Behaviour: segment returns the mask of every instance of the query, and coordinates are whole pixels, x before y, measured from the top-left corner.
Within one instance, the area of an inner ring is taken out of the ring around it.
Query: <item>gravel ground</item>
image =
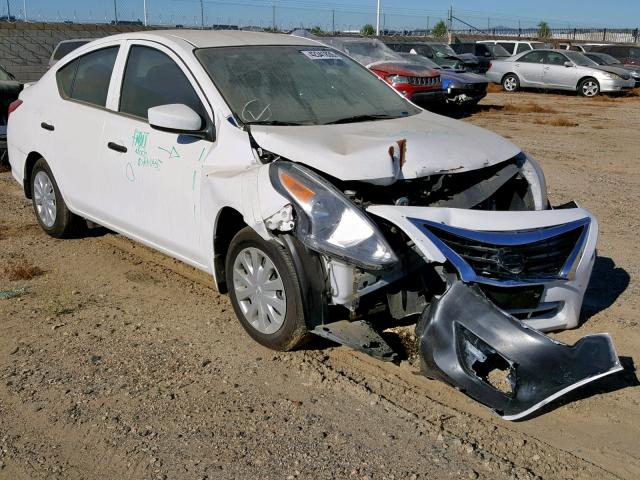
[[[256,345],[241,330],[226,296],[216,294],[208,276],[117,235],[103,232],[83,239],[61,241],[47,237],[36,224],[31,207],[7,171],[0,175],[0,291],[16,291],[17,297],[0,300],[0,479],[213,479],[242,478],[279,479],[401,479],[454,478],[519,479],[640,478],[640,393],[633,363],[639,355],[640,335],[638,327],[640,258],[639,155],[640,99],[590,100],[567,95],[490,93],[479,111],[463,119],[509,137],[544,164],[554,205],[574,199],[598,216],[601,232],[598,259],[579,328],[556,335],[569,343],[589,333],[610,332],[627,371],[581,390],[528,422],[506,423],[452,388],[418,375],[410,364],[386,364],[343,348],[316,341],[306,351],[275,353]]]

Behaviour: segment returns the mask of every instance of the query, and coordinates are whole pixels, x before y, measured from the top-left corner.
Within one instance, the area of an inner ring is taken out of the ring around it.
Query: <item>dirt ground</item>
[[[318,342],[303,351],[276,354],[257,345],[240,329],[227,297],[216,293],[208,276],[110,232],[72,241],[48,238],[37,225],[32,210],[8,172],[0,173],[0,291],[17,291],[18,297],[0,300],[0,479],[330,479],[432,479],[448,478],[525,479],[640,478],[640,392],[633,362],[640,358],[640,202],[640,99],[590,100],[567,95],[535,93],[492,93],[481,104],[481,110],[463,119],[507,136],[540,161],[546,170],[552,204],[575,200],[595,214],[600,224],[599,256],[586,299],[581,327],[556,335],[568,343],[590,333],[610,332],[626,370],[571,395],[528,421],[509,424],[447,385],[416,375],[412,365],[383,363],[348,349]]]

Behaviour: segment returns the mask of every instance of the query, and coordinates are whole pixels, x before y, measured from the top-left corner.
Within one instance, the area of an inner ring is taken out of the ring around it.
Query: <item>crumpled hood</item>
[[[620,76],[624,79],[626,80],[630,78],[630,72],[623,68],[603,65],[599,65],[597,66],[598,67],[594,66],[592,68],[610,73],[616,74]]]
[[[416,115],[403,118],[346,124],[315,126],[273,126],[253,125],[250,130],[259,146],[287,159],[304,164],[341,180],[358,180],[383,185],[388,185],[399,179],[409,179],[449,172],[453,173],[477,169],[507,160],[520,153],[520,149],[510,142],[494,133],[466,123],[424,111]]]

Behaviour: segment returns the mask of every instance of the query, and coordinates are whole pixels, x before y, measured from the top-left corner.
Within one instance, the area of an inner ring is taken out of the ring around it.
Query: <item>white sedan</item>
[[[307,39],[275,34],[178,30],[124,34],[93,41],[64,57],[9,107],[8,146],[12,173],[32,202],[38,222],[47,233],[57,238],[80,234],[88,223],[102,225],[212,274],[219,291],[228,291],[240,323],[255,340],[270,348],[285,350],[300,346],[312,332],[388,360],[397,356],[379,333],[392,322],[417,321],[417,338],[426,374],[446,380],[509,419],[520,418],[567,391],[621,368],[608,335],[589,336],[572,346],[556,343],[540,331],[576,327],[595,257],[597,222],[588,212],[574,205],[550,209],[544,176],[538,164],[512,143],[486,130],[421,110],[347,55]],[[507,370],[511,391],[500,391],[488,375],[495,369]],[[384,325],[367,321],[370,311],[386,311]]]

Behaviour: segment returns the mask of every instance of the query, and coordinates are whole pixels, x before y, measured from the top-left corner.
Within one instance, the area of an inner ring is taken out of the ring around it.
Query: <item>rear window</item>
[[[80,57],[67,64],[56,72],[56,77],[60,93],[63,97],[102,107],[106,106],[106,102],[111,75],[119,47],[115,46],[91,52]]]
[[[543,43],[532,43],[530,44],[533,49],[542,49],[546,48],[546,45]]]
[[[88,43],[88,40],[81,40],[77,41],[72,41],[60,43],[57,47],[53,53],[53,60],[58,60],[65,56],[69,53],[82,46]]]

